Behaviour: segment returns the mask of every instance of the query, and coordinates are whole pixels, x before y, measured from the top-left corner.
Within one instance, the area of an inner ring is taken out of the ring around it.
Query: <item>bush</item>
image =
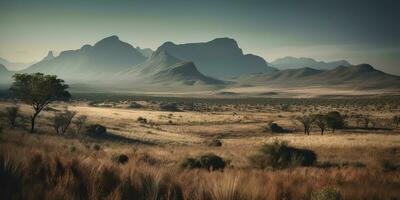
[[[19,107],[17,106],[10,106],[12,107],[7,107],[6,110],[6,117],[10,126],[11,127],[13,128],[17,126],[17,119],[19,115]]]
[[[316,161],[317,157],[313,151],[305,149],[298,149],[293,147],[287,146],[289,145],[285,142],[276,141],[271,144],[267,144],[263,145],[259,151],[259,153],[251,156],[248,159],[251,165],[261,169],[265,168],[269,166],[275,169],[278,168],[284,168],[298,166],[309,166],[313,165]]]
[[[133,102],[129,104],[128,108],[142,108],[143,106],[141,104],[134,102]]]
[[[194,158],[186,158],[181,161],[180,166],[181,168],[192,169],[197,168],[201,168],[201,164],[200,161]]]
[[[318,192],[313,192],[311,196],[311,200],[341,200],[344,198],[340,195],[342,194],[337,190],[331,187],[327,187]]]
[[[284,133],[285,131],[283,128],[276,123],[270,123],[269,126],[269,130],[273,133]]]
[[[76,130],[76,134],[79,134],[81,130],[85,125],[87,121],[87,116],[85,115],[81,115],[77,117],[73,122],[73,123],[75,126]]]
[[[225,169],[226,163],[223,158],[220,157],[214,154],[210,154],[212,153],[208,154],[202,155],[196,158],[185,158],[180,164],[181,167],[184,168],[188,169],[201,168],[209,170],[209,171]]]
[[[125,154],[117,154],[119,155],[115,155],[113,158],[114,161],[119,164],[124,164],[129,161],[128,155],[127,157]]]
[[[93,137],[97,137],[106,135],[107,131],[106,132],[106,127],[103,126],[99,124],[92,124],[94,125],[90,125],[86,127],[86,134],[89,136]]]
[[[101,146],[98,144],[94,144],[93,147],[93,149],[97,151],[101,149]]]
[[[75,116],[76,112],[66,111],[65,112],[57,113],[55,113],[53,121],[53,127],[55,130],[57,134],[65,134],[68,128],[71,123],[74,116]]]
[[[140,123],[142,123],[146,124],[147,123],[147,119],[142,117],[138,117],[137,121]]]
[[[224,169],[226,165],[225,161],[220,157],[214,154],[205,154],[207,155],[202,155],[199,160],[202,167],[203,168],[210,170],[215,170]]]
[[[163,111],[168,111],[175,112],[180,110],[177,108],[177,104],[175,103],[169,103],[165,104],[161,104],[160,106],[160,109]]]
[[[206,143],[204,144],[210,147],[220,147],[222,146],[222,142],[218,139],[214,138],[213,139],[207,140],[203,143]]]

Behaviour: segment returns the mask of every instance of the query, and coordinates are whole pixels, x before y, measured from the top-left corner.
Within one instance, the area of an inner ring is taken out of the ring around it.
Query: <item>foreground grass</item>
[[[128,155],[130,161],[123,165],[113,162],[111,155],[118,151],[118,148],[111,150],[102,146],[119,147],[123,144],[103,143],[100,150],[91,148],[94,141],[87,141],[56,136],[22,134],[17,131],[7,131],[1,135],[0,158],[0,189],[1,199],[310,199],[313,193],[327,187],[332,187],[339,191],[344,199],[395,199],[400,197],[400,172],[393,170],[385,170],[379,167],[369,166],[361,168],[351,167],[339,167],[327,168],[307,167],[278,170],[258,170],[250,168],[237,168],[233,166],[229,167],[223,171],[210,172],[206,170],[182,170],[173,163],[166,163],[152,158],[158,155],[147,155],[138,150],[146,146],[136,146]],[[65,144],[73,144],[73,146],[65,146]]]

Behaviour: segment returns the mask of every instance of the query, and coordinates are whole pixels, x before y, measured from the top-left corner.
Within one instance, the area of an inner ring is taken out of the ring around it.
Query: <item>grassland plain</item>
[[[280,103],[275,100],[245,104],[241,103],[228,103],[232,100],[218,99],[212,102],[191,100],[192,101],[160,98],[127,100],[108,98],[94,101],[77,101],[69,103],[54,103],[40,115],[36,134],[29,134],[25,129],[27,123],[26,118],[31,112],[29,106],[17,103],[22,116],[18,128],[4,128],[1,137],[0,157],[2,174],[2,198],[29,199],[141,199],[311,199],[314,193],[328,187],[338,190],[344,199],[395,199],[400,197],[400,172],[398,168],[400,161],[400,130],[392,123],[388,123],[399,111],[399,104],[391,98],[350,100],[340,99],[315,99],[284,100]],[[249,162],[248,157],[257,152],[262,145],[272,143],[277,140],[287,141],[291,146],[313,150],[318,156],[317,164],[310,167],[296,167],[285,169],[255,169]],[[84,115],[88,117],[88,124],[100,124],[106,127],[108,133],[124,139],[109,140],[76,135],[72,125],[65,135],[56,135],[52,125],[54,114],[66,109],[76,112],[76,116]],[[337,130],[334,134],[329,130],[321,136],[318,127],[313,127],[311,135],[303,135],[302,126],[295,118],[307,113],[330,112],[335,110],[346,116],[346,129]],[[178,166],[184,158],[198,156],[207,153],[213,153],[223,158],[228,163],[224,171],[210,171],[201,169],[182,169]],[[368,115],[372,125],[368,128],[360,127],[353,117],[358,114]],[[286,133],[271,133],[267,128],[270,122],[275,122],[289,131]],[[160,109],[160,105],[177,101],[178,113]],[[223,142],[221,147],[208,147],[204,142],[215,137]],[[120,154],[128,155],[129,162],[122,165],[115,162],[113,157]],[[15,102],[3,101],[0,105],[0,111],[15,104]],[[146,123],[136,120],[140,117],[146,119]]]

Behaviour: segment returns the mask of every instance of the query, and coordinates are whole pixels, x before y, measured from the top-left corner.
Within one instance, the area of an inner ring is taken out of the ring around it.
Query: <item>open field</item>
[[[16,128],[8,128],[5,124],[0,139],[0,156],[2,176],[9,180],[1,183],[8,185],[10,193],[3,193],[4,197],[43,199],[124,199],[128,196],[134,199],[311,199],[313,194],[327,187],[331,187],[340,192],[344,199],[400,199],[400,129],[390,120],[400,113],[400,108],[397,97],[384,98],[346,99],[258,99],[247,100],[217,99],[212,100],[165,97],[127,99],[123,97],[99,98],[65,103],[52,103],[39,117],[36,128],[37,132],[33,134],[27,132],[29,122],[26,117],[32,112],[29,106],[18,103],[19,109],[22,116]],[[263,144],[270,144],[275,141],[287,141],[290,146],[312,150],[317,154],[317,161],[313,166],[278,169],[256,169],[249,161],[249,157],[257,152]],[[87,116],[87,124],[100,124],[106,127],[110,138],[94,138],[75,133],[75,128],[72,124],[65,135],[56,134],[52,126],[54,115],[67,109],[76,112],[75,118],[82,115]],[[328,130],[322,136],[317,126],[313,126],[310,135],[304,135],[302,125],[296,118],[305,114],[325,113],[331,111],[338,111],[345,116],[346,128],[334,131]],[[181,169],[180,164],[186,157],[195,157],[208,153],[213,153],[223,158],[227,164],[223,171],[209,171],[205,169]],[[272,122],[278,124],[287,130],[285,133],[272,133],[267,126]],[[355,120],[358,115],[369,116],[370,124],[366,129]],[[130,159],[125,165],[113,162],[115,155],[125,154]],[[169,111],[161,106],[176,101],[177,111]],[[205,143],[211,139],[217,139],[222,142],[222,146],[210,146]],[[15,105],[13,101],[2,101],[0,105],[0,110]],[[147,121],[138,121],[140,117]]]

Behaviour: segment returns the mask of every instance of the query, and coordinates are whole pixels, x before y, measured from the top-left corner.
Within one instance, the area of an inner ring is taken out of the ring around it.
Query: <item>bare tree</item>
[[[68,111],[57,113],[55,113],[54,117],[53,126],[57,134],[65,134],[68,128],[71,123],[74,116],[75,116],[76,112],[69,111],[67,110]]]
[[[311,130],[312,125],[314,118],[309,115],[302,115],[304,116],[297,117],[297,119],[301,124],[302,122],[302,124],[304,128],[304,134],[309,135]]]
[[[73,123],[75,126],[76,130],[76,134],[79,134],[82,129],[85,125],[87,121],[87,116],[85,115],[81,115],[77,117],[73,122]]]

